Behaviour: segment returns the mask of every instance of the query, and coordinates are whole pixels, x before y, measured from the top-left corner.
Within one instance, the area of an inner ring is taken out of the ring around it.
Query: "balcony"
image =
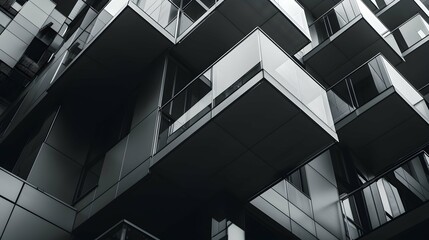
[[[47,105],[60,99],[81,99],[85,97],[107,101],[104,105],[109,105],[109,101],[115,102],[114,96],[121,97],[133,90],[141,78],[141,72],[157,57],[173,45],[174,37],[170,27],[177,19],[158,11],[150,12],[127,0],[111,0],[98,15],[93,9],[92,15],[87,15],[81,25],[62,46],[52,59],[50,63],[33,82],[33,88],[23,101],[14,121],[25,127],[22,121],[29,112],[41,112],[37,108],[46,108]],[[6,137],[16,126],[12,125],[4,136]],[[174,5],[170,5],[168,9],[174,9]],[[167,3],[162,4],[166,8]]]
[[[395,37],[406,61],[397,66],[398,70],[418,89],[420,89],[428,84],[429,82],[426,77],[429,73],[427,66],[427,61],[426,59],[429,53],[429,24],[419,15],[417,15],[410,19],[398,28],[392,33]]]
[[[428,169],[429,157],[425,152],[423,152],[406,161],[400,165],[365,184],[342,199],[342,206],[344,221],[347,227],[347,234],[349,239],[389,239],[392,237],[397,237],[405,231],[410,232],[414,231],[413,227],[417,226],[421,223],[428,220],[427,212],[429,207],[427,203],[429,199],[429,186]],[[419,235],[414,233],[414,237]],[[411,237],[411,235],[407,234],[405,235]]]
[[[350,74],[328,91],[328,96],[336,128],[342,144],[346,146],[358,156],[363,166],[375,175],[394,163],[398,159],[414,150],[417,146],[421,146],[429,141],[429,111],[425,101],[422,97],[382,55],[379,55]]]
[[[294,61],[260,30],[256,30],[237,45],[178,93],[160,109],[160,124],[157,150],[150,170],[186,190],[189,195],[203,198],[212,196],[221,191],[226,191],[244,201],[278,177],[284,171],[290,170],[309,159],[310,157],[334,143],[337,139],[325,90]]]
[[[401,53],[393,37],[388,30],[365,5],[361,0],[345,0],[314,22],[310,27],[311,32],[317,34],[313,39],[313,48],[303,58],[312,73],[324,80],[324,85],[331,86],[340,79],[380,52],[393,64],[398,64],[403,60]]]
[[[374,1],[370,0],[363,0],[364,2],[389,29],[391,30],[395,29],[403,23],[412,17],[417,14],[424,16],[426,20],[429,18],[429,11],[427,7],[429,4],[424,0],[378,0]]]
[[[179,30],[178,44],[173,48],[173,52],[182,59],[184,63],[196,72],[201,72],[255,28],[259,27],[264,31],[287,52],[292,55],[310,42],[310,37],[304,9],[296,0],[260,0],[256,1],[240,0],[217,0],[213,6],[199,18],[194,21],[189,22],[190,26],[183,30]]]

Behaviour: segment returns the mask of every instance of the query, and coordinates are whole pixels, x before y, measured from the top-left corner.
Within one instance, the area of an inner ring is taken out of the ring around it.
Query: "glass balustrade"
[[[429,24],[425,21],[421,15],[416,15],[400,26],[395,30],[392,33],[396,40],[402,53],[406,51],[424,39],[429,35]]]
[[[98,240],[156,240],[158,239],[145,231],[141,229],[129,222],[125,220],[123,220],[97,238],[95,239]]]
[[[342,207],[343,215],[347,231],[347,235],[349,239],[356,239],[365,234],[405,213],[406,213],[420,206],[429,200],[429,157],[424,151],[403,163],[399,166],[375,179],[343,198],[342,199]]]
[[[158,150],[162,148],[178,136],[203,116],[242,86],[262,69],[268,74],[272,76],[279,85],[295,97],[326,125],[334,130],[333,121],[329,106],[327,95],[324,89],[285,52],[274,43],[260,30],[256,30],[239,43],[199,76],[193,80],[184,88],[171,99],[162,106],[160,110],[161,118],[158,143]]]
[[[304,30],[304,32],[307,36],[311,36],[308,27],[308,23],[306,17],[304,8],[295,0],[270,0],[272,1],[278,4],[278,5],[282,10],[286,12],[287,16],[296,24],[300,27],[301,30]]]
[[[187,1],[183,0],[111,0],[101,12],[83,29],[78,29],[63,46],[63,47],[56,55],[56,60],[54,73],[49,81],[52,83],[58,78],[70,63],[91,43],[93,39],[97,37],[110,22],[115,17],[131,2],[142,10],[169,34],[175,38],[182,34],[196,21],[215,4],[222,0],[209,0],[205,1],[191,0]],[[294,0],[274,0],[288,13],[289,17],[295,21],[303,30],[308,29],[304,9]],[[47,67],[52,69],[52,66]]]
[[[411,106],[415,108],[418,113],[428,121],[429,119],[428,108],[423,98],[407,81],[382,55],[379,55],[360,67],[333,86],[327,93],[333,117],[336,123],[358,108],[364,105],[376,97],[389,88],[394,87],[395,91],[403,97]]]
[[[383,37],[389,33],[388,29],[384,25],[371,11],[361,0],[344,0],[338,4],[333,8],[315,21],[310,27],[310,31],[317,33],[317,39],[312,39],[315,41],[316,45],[321,43],[341,30],[346,27],[354,20],[358,17],[361,16],[371,25],[378,34]],[[394,45],[396,43],[391,43]]]

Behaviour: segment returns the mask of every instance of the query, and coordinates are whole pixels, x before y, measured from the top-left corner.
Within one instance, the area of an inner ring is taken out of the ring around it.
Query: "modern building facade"
[[[429,57],[429,2],[421,0],[218,0],[5,0],[0,2],[0,240],[166,239],[227,240],[294,239],[426,239],[426,229],[429,225],[429,77],[428,63]]]

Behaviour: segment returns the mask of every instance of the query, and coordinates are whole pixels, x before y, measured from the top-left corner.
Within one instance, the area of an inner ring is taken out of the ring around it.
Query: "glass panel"
[[[290,19],[296,23],[301,29],[302,30],[304,30],[307,35],[311,34],[309,32],[307,20],[305,14],[304,8],[295,0],[273,0],[278,3],[281,9],[285,11]]]
[[[398,93],[425,118],[429,121],[429,110],[423,98],[389,62],[380,55],[356,70],[332,87],[328,92],[329,103],[331,107],[335,121],[337,122],[346,116],[357,108],[362,106],[367,103],[389,87],[393,86]]]
[[[263,68],[288,91],[293,95],[318,117],[321,120],[328,126],[333,129],[333,121],[330,109],[328,105],[326,92],[317,82],[284,52],[265,36],[261,34],[261,44],[263,63]]]
[[[311,201],[308,196],[307,196],[300,191],[292,185],[288,183],[287,182],[287,187],[288,197],[289,201],[309,216],[312,217],[313,215]]]
[[[261,70],[261,50],[264,57],[263,68],[270,74],[284,87],[290,92],[331,129],[335,129],[326,93],[324,89],[284,52],[259,31],[255,31],[226,54],[211,67],[187,85],[178,87],[174,91],[169,83],[165,85],[168,92],[174,92],[172,98],[164,93],[163,105],[160,111],[160,124],[158,144],[158,151],[165,146],[203,116],[211,111],[212,106],[217,105],[246,83],[252,77]],[[166,79],[172,78],[176,79],[174,72],[170,66],[166,73]],[[262,46],[259,39],[263,41]]]
[[[374,29],[380,36],[384,37],[389,33],[390,33],[386,27],[362,1],[363,0],[344,0],[332,9],[316,20],[310,27],[310,32],[315,32],[317,35],[317,41],[312,41],[317,44],[312,44],[312,47],[315,47],[322,42],[330,37],[349,24],[353,20],[358,16],[362,16]],[[390,39],[389,44],[395,49],[397,48],[396,44],[394,40]]]
[[[163,28],[172,36],[175,36],[175,31],[177,23],[177,18],[179,9],[179,5],[177,5],[168,0],[132,0],[138,7],[146,13]]]
[[[337,32],[345,26],[360,14],[359,9],[356,4],[356,0],[344,0],[328,12],[314,22],[310,27],[313,31],[317,32],[319,43],[323,42],[325,40]]]
[[[207,113],[208,113],[211,108],[212,100],[212,94],[210,81],[202,74],[180,91],[160,109],[160,115],[161,119],[158,143],[158,150],[162,148],[178,136],[185,130]]]
[[[238,80],[244,75],[260,63],[261,59],[259,48],[259,43],[258,36],[260,32],[256,31],[245,40],[238,45],[224,57],[218,62],[214,65],[212,70],[213,74],[213,92],[214,98],[218,98],[221,94],[225,95],[225,94],[229,95],[229,91],[225,92],[225,91],[230,89],[234,83]]]
[[[1,27],[6,28],[9,23],[10,23],[11,19],[10,17],[1,11],[0,12],[0,26],[3,26]]]
[[[356,2],[357,2],[359,8],[362,15],[366,20],[376,31],[378,33],[382,36],[386,33],[389,32],[387,28],[374,14],[361,0],[357,0]]]
[[[158,240],[155,237],[143,230],[125,221],[126,222],[120,223],[118,224],[111,229],[104,233],[95,240]]]
[[[398,43],[400,50],[403,52],[407,50],[411,47],[425,38],[429,35],[429,25],[420,15],[416,15],[416,16],[407,21],[392,33]]]
[[[389,221],[424,204],[429,198],[429,194],[424,193],[429,183],[428,172],[428,166],[425,160],[426,154],[423,152],[418,155],[404,162],[397,168],[374,179],[371,184],[342,199],[342,209],[350,239],[355,239]],[[413,174],[409,173],[411,165]]]

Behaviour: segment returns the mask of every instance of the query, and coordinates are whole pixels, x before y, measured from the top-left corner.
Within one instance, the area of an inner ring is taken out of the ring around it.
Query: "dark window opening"
[[[93,138],[91,148],[88,154],[83,168],[81,174],[77,190],[75,194],[74,202],[77,202],[97,187],[105,157],[105,154],[122,139],[129,133],[131,127],[133,104],[129,104],[135,99],[131,96],[130,101],[127,101],[116,109],[102,121],[97,126],[95,134]]]
[[[292,185],[303,193],[308,197],[310,196],[309,192],[307,179],[304,166],[303,168],[302,166],[301,168],[290,175],[289,175],[287,179]]]

